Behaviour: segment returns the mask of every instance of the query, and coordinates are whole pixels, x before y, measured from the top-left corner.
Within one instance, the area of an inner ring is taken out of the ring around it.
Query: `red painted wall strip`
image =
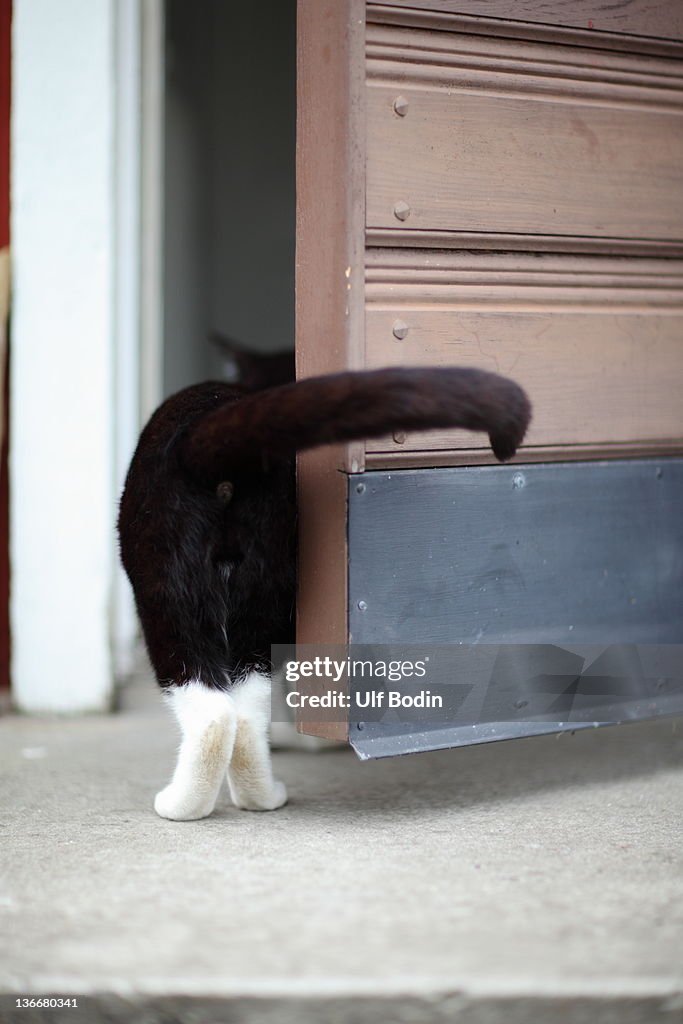
[[[0,0],[0,249],[9,244],[9,211],[10,191],[9,184],[10,162],[10,121],[11,69],[11,0]]]

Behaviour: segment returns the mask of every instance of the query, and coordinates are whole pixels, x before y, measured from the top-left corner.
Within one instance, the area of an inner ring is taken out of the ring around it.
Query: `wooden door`
[[[678,4],[637,0],[619,4],[443,0],[299,0],[298,108],[297,355],[299,375],[390,365],[465,365],[497,370],[524,384],[534,404],[534,420],[516,464],[567,462],[598,460],[633,460],[633,469],[683,454],[683,16]],[[345,642],[353,634],[359,600],[358,577],[349,571],[349,516],[361,515],[356,497],[359,475],[418,469],[417,485],[452,487],[439,469],[492,464],[484,437],[451,430],[391,437],[309,454],[299,460],[301,546],[298,638],[302,642]],[[362,635],[380,643],[392,634],[385,617],[363,619]],[[398,551],[392,569],[409,589],[417,567]],[[669,548],[680,562],[683,538],[670,522]],[[626,549],[621,554],[625,578],[637,570]],[[661,600],[662,580],[651,581]],[[615,621],[627,621],[615,607]]]

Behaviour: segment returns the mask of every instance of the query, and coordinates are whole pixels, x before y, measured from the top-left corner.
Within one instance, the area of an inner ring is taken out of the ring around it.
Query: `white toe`
[[[199,801],[182,792],[171,784],[157,794],[154,803],[154,809],[159,816],[167,819],[180,821],[201,819],[211,814],[214,804],[205,800]]]
[[[256,797],[250,794],[237,794],[233,789],[231,794],[235,805],[241,809],[253,811],[269,811],[277,809],[282,806],[287,802],[287,791],[285,785],[281,781],[275,780],[270,793],[266,796],[260,796]]]

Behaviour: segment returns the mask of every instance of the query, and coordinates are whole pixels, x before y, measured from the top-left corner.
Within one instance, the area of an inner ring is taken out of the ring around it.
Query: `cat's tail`
[[[184,455],[187,466],[209,484],[218,483],[232,467],[236,469],[261,456],[288,454],[330,443],[372,438],[393,431],[457,427],[487,432],[494,453],[501,462],[511,458],[522,441],[530,419],[531,406],[521,386],[497,374],[470,368],[390,368],[375,371],[349,372],[303,380],[240,398],[206,414],[194,427],[185,442]]]

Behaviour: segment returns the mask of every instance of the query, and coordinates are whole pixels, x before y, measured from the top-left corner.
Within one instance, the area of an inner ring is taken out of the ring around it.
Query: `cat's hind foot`
[[[209,816],[213,811],[232,752],[236,728],[236,713],[231,699],[227,693],[194,681],[174,688],[169,692],[169,701],[182,729],[182,740],[172,781],[156,795],[154,806],[160,817],[179,821],[196,820]]]
[[[232,802],[240,809],[256,811],[276,810],[288,800],[285,785],[273,777],[268,737],[270,710],[270,679],[257,672],[253,672],[233,690],[233,697],[237,711],[237,729],[231,759],[228,767],[227,776]]]
[[[230,782],[230,790],[233,803],[238,809],[253,811],[271,811],[282,807],[287,801],[288,797],[285,784],[278,780],[273,780],[272,785],[268,790],[258,792],[253,789],[240,789]]]
[[[172,782],[157,794],[154,801],[154,809],[159,816],[170,820],[181,821],[197,820],[208,816],[212,813],[216,801],[215,797],[199,797],[193,793],[185,791],[180,787]]]

